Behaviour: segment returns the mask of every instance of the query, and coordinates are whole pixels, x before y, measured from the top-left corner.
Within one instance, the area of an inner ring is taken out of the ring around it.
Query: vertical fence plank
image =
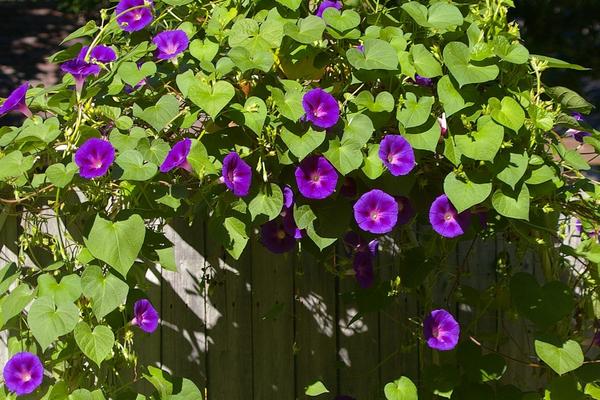
[[[4,208],[0,214],[0,268],[13,261],[16,261],[18,256],[16,246],[18,238],[18,223],[16,218],[8,215],[7,216],[8,208]],[[9,356],[8,347],[9,331],[7,330],[0,333],[0,365],[4,365],[8,360]]]
[[[318,380],[322,381],[331,393],[337,393],[336,348],[336,293],[335,276],[330,272],[310,254],[304,253],[298,255],[298,266],[296,278],[295,327],[295,334],[296,354],[295,358],[296,372],[296,398],[304,398],[305,387]]]
[[[294,339],[293,302],[294,278],[293,255],[289,253],[278,255],[270,253],[254,238],[252,244],[253,281],[252,294],[252,314],[253,328],[252,337],[253,341],[254,399],[259,400],[270,400],[293,399],[295,394],[294,353]]]

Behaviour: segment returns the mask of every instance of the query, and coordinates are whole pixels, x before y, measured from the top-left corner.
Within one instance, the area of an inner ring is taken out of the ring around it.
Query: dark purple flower
[[[315,15],[322,18],[323,13],[326,9],[331,7],[337,9],[337,10],[341,10],[343,5],[341,1],[340,1],[323,0],[319,5]]]
[[[441,117],[438,118],[438,122],[440,126],[441,134],[442,137],[445,137],[447,135],[448,129],[447,121],[445,113],[442,113]]]
[[[113,49],[107,46],[101,45],[96,45],[91,51],[89,55],[89,62],[94,64],[99,63],[109,63],[115,61],[117,57]],[[85,59],[90,46],[85,46],[81,49],[77,58],[85,63],[87,61]]]
[[[381,141],[378,154],[383,163],[389,170],[392,175],[397,176],[407,175],[415,167],[415,157],[414,152],[409,142],[402,135],[386,135]]]
[[[398,225],[403,225],[407,223],[414,217],[415,213],[414,209],[410,201],[407,197],[402,196],[398,196],[396,199],[398,203]]]
[[[344,179],[344,180],[340,189],[340,194],[346,197],[350,198],[354,198],[357,194],[357,184],[354,178],[347,176]]]
[[[134,305],[134,317],[132,321],[131,320],[132,325],[137,325],[143,331],[148,333],[152,333],[157,329],[159,321],[159,317],[158,313],[152,305],[150,301],[146,299],[139,299]]]
[[[27,117],[31,117],[33,115],[28,108],[25,101],[27,91],[29,87],[29,83],[27,82],[14,89],[0,107],[0,117],[12,111],[19,111]]]
[[[379,242],[377,239],[368,242],[358,234],[353,231],[349,231],[344,237],[344,243],[348,249],[351,254],[358,253],[368,253],[375,257],[377,253]]]
[[[238,154],[234,152],[230,152],[225,158],[223,162],[222,173],[222,178],[227,188],[231,190],[235,196],[241,197],[245,196],[249,193],[252,177],[252,171],[250,166],[246,162],[242,160]]]
[[[188,48],[189,40],[186,33],[181,30],[173,30],[171,31],[165,31],[157,34],[152,40],[157,47],[157,58],[163,60],[168,60],[174,58]]]
[[[288,209],[292,207],[294,203],[294,195],[293,191],[290,186],[286,185],[285,185],[282,190],[284,199],[284,206],[283,204],[284,209]]]
[[[277,220],[273,220],[266,223],[261,226],[261,243],[271,252],[279,254],[291,251],[295,246],[296,240],[285,228],[282,222]]]
[[[153,6],[153,0],[121,0],[116,7],[117,21],[122,30],[129,32],[139,31],[147,26],[152,22],[153,18],[152,10]],[[136,9],[129,10],[134,7]]]
[[[566,131],[566,135],[569,136],[574,137],[572,138],[581,143],[585,142],[584,141],[584,137],[591,136],[592,136],[592,134],[588,132],[575,129],[569,129]]]
[[[420,86],[429,87],[433,86],[433,81],[431,78],[427,78],[419,75],[420,74],[416,74],[414,79],[413,82]]]
[[[430,348],[442,351],[446,351],[454,349],[458,343],[460,332],[460,327],[458,323],[450,313],[442,309],[431,311],[431,314],[425,319],[423,332],[428,345]]]
[[[373,283],[374,277],[373,262],[373,258],[371,254],[367,252],[359,252],[354,255],[353,264],[353,268],[355,273],[355,277],[360,287],[364,289],[369,288]]]
[[[66,73],[70,73],[73,77],[75,81],[76,85],[76,91],[81,92],[84,83],[87,77],[91,75],[98,75],[101,70],[100,66],[96,64],[88,63],[78,58],[71,60],[66,62],[61,65],[61,70]]]
[[[34,354],[27,352],[20,352],[11,357],[4,367],[3,372],[3,376],[5,384],[9,391],[13,392],[18,396],[29,394],[41,385],[43,379],[44,371],[43,365],[39,358]]]
[[[574,119],[580,122],[584,121],[584,118],[582,114],[577,112],[574,112],[571,114]]]
[[[429,219],[433,229],[442,236],[449,238],[453,238],[464,234],[470,222],[470,215],[466,212],[458,214],[456,209],[451,203],[446,195],[441,195],[435,199],[431,206],[429,213]]]
[[[283,187],[284,204],[281,213],[283,227],[287,233],[296,239],[301,239],[304,235],[304,231],[298,228],[295,221],[293,214],[294,194],[291,188],[287,185]]]
[[[305,113],[306,113],[305,118],[317,127],[326,129],[332,127],[338,122],[340,115],[340,109],[337,100],[330,94],[320,88],[315,88],[308,91],[303,97],[302,103]]]
[[[170,171],[175,168],[179,167],[191,172],[192,168],[187,159],[187,157],[191,149],[192,143],[191,139],[187,138],[176,143],[168,153],[160,167],[160,172],[165,173]]]
[[[97,138],[89,138],[77,151],[74,158],[76,164],[79,168],[79,173],[83,178],[90,179],[105,175],[115,158],[115,150],[112,144],[105,140]]]
[[[361,196],[354,206],[354,216],[357,223],[362,230],[376,234],[384,234],[393,230],[397,222],[398,216],[398,203],[392,196],[378,189],[374,189]]]
[[[327,159],[321,156],[312,156],[304,159],[296,169],[295,172],[296,183],[300,192],[305,198],[314,199],[324,199],[331,195],[335,190],[337,184],[338,176],[337,172]]]

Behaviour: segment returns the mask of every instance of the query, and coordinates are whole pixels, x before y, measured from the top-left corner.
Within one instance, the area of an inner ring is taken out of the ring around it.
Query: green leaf
[[[462,154],[469,158],[476,160],[493,161],[502,144],[504,137],[504,128],[496,124],[488,117],[483,117],[478,120],[477,126],[478,130],[465,135],[458,135],[454,136],[456,145]]]
[[[329,393],[329,391],[321,381],[318,381],[314,383],[305,388],[305,394],[308,396],[315,397],[325,393]]]
[[[531,57],[537,59],[541,61],[547,61],[547,67],[550,68],[567,69],[571,69],[581,71],[587,71],[591,69],[575,64],[569,63],[559,59],[551,57],[539,55],[532,54]]]
[[[468,84],[488,82],[496,79],[499,73],[499,69],[497,65],[476,66],[470,63],[470,51],[468,46],[460,42],[451,42],[444,47],[443,55],[444,61],[453,76],[458,82],[460,87]]]
[[[567,88],[559,86],[554,87],[550,87],[545,89],[545,93],[561,104],[563,108],[569,110],[586,114],[591,112],[595,107],[577,93]]]
[[[69,395],[68,400],[106,400],[100,388],[92,392],[86,389],[77,389]]]
[[[254,221],[258,215],[266,215],[269,221],[279,216],[283,207],[283,194],[279,186],[273,183],[262,187],[255,197],[249,202],[248,209],[252,217]]]
[[[141,153],[136,150],[127,150],[119,155],[116,160],[117,165],[123,169],[123,173],[120,178],[121,180],[144,181],[151,179],[156,173],[158,169],[157,165],[153,163],[146,163]]]
[[[413,60],[413,64],[415,68],[417,73],[421,76],[425,77],[430,78],[436,77],[442,75],[442,71],[440,63],[436,60],[432,53],[422,44],[416,44],[411,47],[410,52],[412,56]]]
[[[329,149],[323,154],[334,166],[342,175],[346,175],[360,167],[363,161],[363,155],[361,151],[361,145],[355,142],[349,142],[342,144],[338,138],[329,141]]]
[[[82,275],[81,280],[83,295],[87,298],[91,300],[92,309],[97,319],[101,319],[106,315],[121,305],[125,303],[129,289],[128,284],[109,272],[105,275],[100,267],[93,265],[89,265],[85,269]]]
[[[208,175],[215,174],[218,172],[210,158],[204,145],[197,139],[192,139],[192,146],[188,155],[187,160],[190,164],[195,172],[201,177]]]
[[[414,149],[435,152],[441,135],[441,128],[436,118],[430,118],[426,124],[419,127],[418,128],[408,129],[404,136]]]
[[[286,90],[285,92],[278,88],[269,86],[268,87],[272,94],[273,102],[276,106],[279,112],[286,118],[295,122],[299,120],[305,113],[303,109],[302,102],[303,94],[301,85],[294,81],[283,81]]]
[[[64,303],[62,302],[73,303],[81,296],[82,290],[80,277],[75,274],[64,276],[58,284],[51,274],[43,274],[38,277],[38,293],[40,297],[45,296],[51,297],[55,303]]]
[[[437,82],[437,90],[438,96],[444,108],[447,117],[448,117],[463,109],[472,105],[474,103],[466,103],[458,89],[454,85],[449,75],[445,75]]]
[[[346,53],[347,61],[355,68],[365,70],[396,70],[398,66],[398,57],[395,49],[386,41],[378,39],[366,39],[363,41],[364,51],[360,51],[353,47],[349,48]]]
[[[20,270],[14,262],[10,262],[0,269],[0,295],[4,294],[12,285],[15,281],[19,278]]]
[[[47,168],[45,173],[47,178],[49,182],[53,184],[57,187],[62,188],[66,187],[72,180],[78,169],[78,167],[72,162],[66,165],[59,163],[51,165]]]
[[[313,222],[317,217],[312,210],[309,205],[305,205],[299,206],[294,205],[294,219],[297,226],[301,229],[306,229],[311,226]]]
[[[134,62],[124,62],[118,67],[117,74],[123,82],[133,87],[146,78],[152,76],[156,73],[157,69],[156,64],[150,61],[143,63],[138,69],[138,65]]]
[[[218,52],[219,48],[219,44],[207,39],[202,40],[196,39],[191,42],[189,47],[191,55],[202,63],[207,64],[211,62],[214,58]]]
[[[12,318],[21,313],[26,306],[30,303],[34,296],[34,291],[27,284],[21,283],[16,287],[7,295],[0,298],[0,327],[10,320]]]
[[[79,308],[72,303],[62,303],[56,304],[51,297],[47,296],[36,299],[31,306],[29,311],[27,320],[31,331],[43,350],[44,350],[57,339],[62,336],[71,332],[75,327],[79,318]]]
[[[509,157],[508,164],[504,169],[497,174],[497,178],[501,181],[509,185],[513,189],[524,175],[527,170],[529,162],[529,158],[526,152],[522,154],[514,153],[510,153]]]
[[[238,219],[234,217],[225,218],[223,225],[229,236],[229,241],[225,247],[234,259],[239,259],[242,253],[246,246],[249,239],[246,229],[245,223]]]
[[[556,173],[555,169],[547,165],[542,165],[541,167],[531,171],[531,175],[525,182],[529,185],[535,185],[543,183],[552,180],[556,177]]]
[[[326,24],[330,27],[340,32],[345,32],[350,30],[356,27],[360,24],[360,15],[356,12],[352,10],[345,10],[342,12],[334,7],[328,7],[323,13],[322,17]]]
[[[444,183],[444,191],[459,213],[473,206],[484,202],[489,196],[492,190],[492,186],[491,182],[476,183],[466,178],[459,178],[453,171],[446,176]]]
[[[137,148],[141,152],[144,159],[152,163],[157,165],[162,163],[166,157],[170,149],[169,144],[162,139],[158,138],[151,141],[147,140],[141,141]]]
[[[265,72],[269,72],[274,64],[273,54],[269,50],[259,49],[252,51],[244,47],[238,46],[239,47],[234,47],[229,51],[228,55],[241,72],[244,72],[255,69]]]
[[[490,98],[489,102],[492,118],[497,122],[511,129],[516,132],[522,127],[525,121],[525,113],[523,109],[514,98],[506,96],[501,101],[496,98]]]
[[[435,3],[428,9],[423,5],[415,1],[411,1],[402,5],[402,9],[408,13],[419,25],[430,28],[434,28],[440,30],[447,30],[450,28],[462,25],[463,21],[463,17],[459,9],[455,6],[451,4],[443,2],[439,2]]]
[[[309,127],[307,132],[301,135],[298,135],[290,131],[283,126],[280,135],[281,138],[293,155],[297,157],[299,161],[303,160],[308,155],[321,145],[325,139],[326,135],[325,131],[316,131]]]
[[[378,153],[379,151],[379,144],[369,144],[368,152],[368,156],[364,160],[364,164],[362,168],[363,173],[370,179],[374,180],[378,178],[382,175],[384,171],[384,167]]]
[[[145,238],[145,228],[144,221],[139,215],[133,214],[126,220],[114,222],[104,219],[97,215],[88,237],[85,241],[86,246],[95,258],[102,260],[108,264],[125,277],[138,256]]]
[[[372,112],[390,112],[394,110],[395,101],[392,95],[388,92],[381,92],[374,98],[370,91],[364,90],[359,93],[352,101],[354,103],[359,107],[363,107],[367,109]]]
[[[351,142],[361,147],[367,143],[372,136],[374,129],[373,123],[369,117],[360,113],[348,115],[345,125],[341,143],[343,145],[351,143]]]
[[[325,29],[326,25],[322,18],[310,14],[309,16],[299,19],[297,25],[290,23],[286,24],[284,28],[285,34],[300,43],[307,44],[311,44],[316,41],[320,40]]]
[[[297,10],[300,5],[302,2],[302,0],[277,0],[277,2],[283,5],[293,11]]]
[[[584,357],[581,347],[578,343],[572,340],[569,340],[560,347],[538,340],[536,340],[534,344],[536,353],[540,358],[543,361],[557,373],[561,375],[565,374],[578,368],[583,365]]]
[[[247,99],[243,107],[237,104],[231,107],[239,110],[242,114],[244,119],[242,123],[256,133],[257,136],[262,136],[262,131],[267,114],[267,107],[265,103],[262,99],[253,96]]]
[[[494,51],[496,55],[505,61],[516,64],[524,64],[528,62],[529,58],[529,51],[524,46],[517,42],[510,43],[506,37],[497,34],[494,38],[493,45]]]
[[[18,177],[25,173],[30,169],[31,169],[35,161],[34,157],[30,156],[24,157],[22,153],[18,150],[7,154],[0,159],[0,180],[5,181],[9,178],[13,178]]]
[[[500,214],[506,217],[525,220],[529,220],[530,197],[527,185],[523,184],[519,191],[512,191],[500,189],[496,190],[492,197],[492,204],[495,210]]]
[[[389,383],[385,385],[384,389],[384,393],[387,400],[418,400],[417,388],[412,381],[408,378],[403,376],[397,380]]]
[[[235,93],[234,87],[227,81],[218,81],[211,85],[203,81],[195,80],[190,87],[188,95],[191,101],[199,107],[214,119],[216,118],[219,113],[231,100],[234,97]]]
[[[155,250],[159,258],[159,263],[162,268],[166,270],[176,272],[178,271],[175,256],[175,248],[176,247],[173,246]]]
[[[406,128],[421,126],[430,118],[431,110],[435,100],[433,96],[424,96],[418,99],[414,93],[408,92],[406,95],[406,99],[402,107],[397,109],[396,119]]]
[[[108,326],[102,325],[98,325],[94,327],[93,332],[88,324],[82,321],[75,326],[74,333],[75,341],[84,354],[90,359],[95,362],[99,368],[101,364],[110,354],[115,341],[114,335],[112,331]]]
[[[152,128],[158,132],[160,132],[178,116],[179,112],[179,102],[175,96],[171,95],[163,95],[158,101],[156,105],[149,107],[142,111],[138,109],[138,113],[134,111],[134,115],[138,117],[149,124]]]

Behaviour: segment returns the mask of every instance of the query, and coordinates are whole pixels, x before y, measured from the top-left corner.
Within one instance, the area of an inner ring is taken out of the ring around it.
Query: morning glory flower
[[[329,197],[335,190],[337,184],[338,176],[337,172],[327,159],[321,156],[311,156],[304,159],[296,169],[295,172],[296,183],[300,192],[305,198],[312,199],[323,199]]]
[[[317,127],[326,129],[332,127],[338,122],[340,115],[340,109],[337,100],[330,94],[320,88],[315,88],[308,91],[303,97],[302,103],[305,113],[305,119],[309,121]]]
[[[170,31],[165,31],[158,34],[152,39],[153,43],[157,46],[157,58],[163,60],[169,60],[174,58],[188,48],[189,40],[186,34],[183,30],[174,30]]]
[[[187,157],[191,149],[192,143],[191,139],[187,138],[176,143],[168,153],[160,167],[160,172],[166,173],[178,167],[186,170],[191,173],[192,169],[190,164],[187,159]]]
[[[91,51],[89,57],[89,62],[93,64],[101,63],[106,64],[115,61],[117,57],[115,51],[111,48],[107,46],[101,45],[96,45]],[[85,46],[81,49],[77,58],[85,63],[85,58],[89,49],[89,46]]]
[[[14,89],[9,95],[0,107],[0,117],[12,111],[19,111],[27,117],[31,117],[32,113],[27,106],[25,100],[27,91],[29,87],[29,83],[27,82]]]
[[[285,253],[291,251],[295,246],[296,240],[285,228],[282,222],[277,220],[273,220],[266,223],[261,226],[261,243],[270,251],[277,254]]]
[[[79,168],[79,173],[83,178],[90,179],[105,175],[115,159],[115,149],[111,143],[105,140],[97,138],[89,138],[76,152],[74,158],[76,164]]]
[[[446,195],[441,195],[435,199],[431,206],[429,213],[429,219],[433,229],[443,237],[452,238],[463,235],[468,227],[470,218],[468,213],[464,212],[459,214]]]
[[[455,348],[458,342],[460,333],[460,327],[458,323],[450,313],[442,309],[433,310],[429,316],[425,319],[423,333],[429,347],[436,350],[445,351],[451,350]]]
[[[420,74],[415,74],[415,78],[414,78],[413,82],[420,86],[426,87],[430,87],[433,86],[433,81],[431,78],[427,78],[419,75]]]
[[[70,73],[73,77],[75,81],[76,85],[76,91],[81,92],[84,83],[88,76],[93,75],[98,75],[101,70],[100,66],[96,64],[86,62],[78,58],[71,60],[66,62],[61,65],[61,70],[66,73]]]
[[[319,5],[315,15],[322,18],[323,13],[326,9],[331,7],[337,9],[337,10],[341,10],[343,5],[341,1],[340,1],[323,0]]]
[[[41,385],[43,379],[44,371],[43,365],[39,358],[34,354],[27,352],[20,352],[12,356],[6,364],[3,370],[3,376],[5,385],[9,391],[13,392],[18,396],[30,394]]]
[[[386,135],[381,141],[378,154],[383,163],[388,169],[393,176],[401,176],[406,175],[411,172],[415,165],[415,157],[414,152],[409,142],[402,135]]]
[[[235,152],[230,152],[225,158],[223,162],[222,173],[222,179],[228,189],[232,191],[235,196],[240,197],[244,197],[249,193],[252,177],[252,171],[250,166]]]
[[[344,243],[346,247],[347,247],[351,254],[360,253],[369,253],[375,256],[377,252],[379,241],[375,240],[368,242],[358,234],[353,231],[349,231],[344,237]]]
[[[157,329],[159,321],[159,317],[158,313],[152,305],[150,301],[146,299],[139,299],[134,305],[134,317],[131,321],[132,325],[137,325],[143,331],[147,333],[152,333]]]
[[[287,233],[296,239],[301,239],[304,235],[303,230],[299,229],[296,224],[293,214],[294,197],[294,193],[290,187],[286,185],[283,189],[284,205],[283,205],[281,213],[283,227]]]
[[[410,201],[407,197],[401,196],[397,196],[396,200],[398,204],[398,220],[397,225],[403,225],[407,223],[414,217],[415,213],[414,209]]]
[[[354,217],[359,227],[365,231],[377,234],[384,234],[392,231],[397,223],[398,217],[398,203],[392,196],[378,189],[374,189],[361,196],[354,206]]]
[[[364,45],[362,44],[358,45],[355,48],[362,53],[364,53]]]
[[[445,113],[442,113],[441,117],[438,117],[438,122],[440,126],[441,134],[442,137],[445,137],[447,135],[448,129],[447,121]]]
[[[584,137],[591,136],[593,135],[589,132],[579,130],[570,128],[564,133],[568,136],[572,136],[571,137],[580,143],[584,143]],[[576,113],[572,113],[572,117],[579,122],[584,122],[584,118],[582,114],[578,113],[574,112]]]
[[[122,30],[129,32],[139,31],[147,26],[152,22],[153,18],[152,10],[153,6],[153,0],[121,0],[116,7],[115,11],[117,16],[117,22]],[[129,11],[128,10],[135,7],[140,7]]]

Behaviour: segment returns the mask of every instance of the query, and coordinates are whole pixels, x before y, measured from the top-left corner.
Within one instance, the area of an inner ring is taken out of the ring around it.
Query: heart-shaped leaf
[[[257,134],[258,137],[262,136],[262,130],[267,114],[267,107],[264,101],[257,97],[251,97],[246,100],[244,107],[238,104],[236,104],[231,107],[241,112],[243,116],[243,121],[239,121]]]
[[[191,101],[199,107],[214,119],[216,118],[219,113],[231,100],[234,97],[235,93],[234,87],[228,82],[224,81],[218,81],[211,85],[206,82],[196,80],[190,87],[188,95]]]
[[[97,215],[89,235],[85,242],[88,249],[94,257],[103,261],[108,264],[125,277],[136,259],[144,241],[145,235],[145,228],[144,221],[139,215],[134,214],[126,220],[114,222],[104,219]]]
[[[407,129],[406,133],[403,135],[411,145],[413,149],[430,151],[431,152],[435,152],[437,146],[441,135],[441,128],[436,118],[431,117],[426,123],[418,127]]]
[[[493,122],[489,116],[485,116],[478,119],[477,131],[467,134],[454,136],[455,142],[461,153],[467,157],[476,160],[493,161],[502,144],[504,137],[504,128]]]
[[[465,108],[474,104],[471,102],[466,102],[461,93],[454,85],[450,76],[446,75],[437,82],[437,91],[440,101],[443,105],[446,117],[448,117]]]
[[[322,18],[312,15],[310,15],[305,18],[299,19],[297,25],[290,23],[286,24],[284,28],[284,33],[299,43],[310,44],[321,39],[326,26],[326,25]]]
[[[553,345],[539,340],[536,340],[534,344],[536,353],[540,358],[544,362],[560,375],[562,375],[574,370],[582,366],[584,361],[584,356],[580,345],[576,342],[570,339],[559,347]]]
[[[463,21],[463,17],[458,7],[448,3],[442,2],[436,2],[427,9],[427,7],[415,1],[411,1],[402,5],[402,9],[408,13],[418,24],[425,27],[438,29],[441,30],[446,30],[452,27],[462,25]]]
[[[52,297],[55,303],[60,303],[67,302],[72,303],[78,299],[82,292],[80,276],[73,274],[65,276],[61,279],[60,283],[57,283],[53,276],[49,274],[44,274],[38,277],[38,294],[40,297],[44,296],[48,296]]]
[[[334,7],[328,7],[323,13],[323,18],[326,24],[330,27],[340,32],[344,32],[357,27],[360,23],[360,15],[356,12],[352,10],[346,10],[341,12]]]
[[[274,63],[273,55],[271,51],[262,49],[258,49],[252,51],[244,47],[239,46],[233,48],[229,51],[228,55],[235,64],[237,68],[239,68],[241,72],[256,69],[267,72],[271,69]]]
[[[443,54],[444,62],[461,87],[468,84],[487,82],[496,79],[499,73],[499,69],[497,65],[493,65],[477,66],[470,63],[470,52],[469,48],[466,44],[459,42],[450,42],[444,49]]]
[[[296,156],[300,161],[313,152],[316,148],[322,144],[327,134],[323,131],[316,131],[311,128],[306,132],[302,134],[297,134],[290,131],[287,128],[283,127],[280,134],[281,138],[285,144],[295,157]]]
[[[435,100],[433,96],[424,96],[418,99],[414,93],[408,92],[406,95],[406,99],[402,107],[398,109],[396,117],[399,122],[406,128],[416,127],[424,124],[429,119],[432,107]]]
[[[189,44],[190,53],[193,57],[197,59],[202,63],[210,63],[214,58],[218,52],[219,48],[219,44],[207,39],[204,40],[196,39]]]
[[[529,220],[530,197],[527,185],[523,184],[520,190],[515,191],[506,189],[499,189],[492,195],[492,204],[495,210],[500,214],[506,217],[525,220]]]
[[[179,101],[172,95],[163,95],[154,106],[149,107],[142,111],[138,108],[134,111],[134,115],[140,118],[151,126],[158,132],[162,131],[165,127],[175,119],[179,113]]]
[[[302,2],[302,0],[277,0],[277,2],[281,4],[294,11],[299,7]]]
[[[408,378],[403,376],[399,379],[393,382],[386,384],[384,388],[384,393],[387,400],[417,400],[418,398],[417,389],[414,383]]]
[[[0,159],[0,180],[5,180],[8,178],[14,178],[19,176],[26,172],[34,165],[35,159],[33,156],[28,156],[24,157],[20,151],[16,150],[7,154]]]
[[[106,315],[121,305],[125,303],[129,289],[127,283],[110,273],[103,274],[102,269],[94,265],[89,265],[82,274],[81,280],[83,295],[87,298],[91,300],[92,306],[92,310],[99,321]]]
[[[325,393],[329,393],[329,391],[321,381],[318,381],[314,383],[305,388],[305,394],[308,396],[315,397]]]
[[[442,75],[442,69],[440,64],[433,55],[424,45],[420,44],[416,44],[411,47],[410,52],[413,59],[413,64],[416,71],[419,75],[424,77],[431,78],[436,77]]]
[[[301,86],[290,85],[285,92],[279,88],[273,87],[268,87],[271,92],[274,104],[275,104],[279,112],[286,118],[295,122],[299,120],[305,113],[302,104],[303,93]]]
[[[77,171],[77,166],[72,162],[66,165],[60,163],[51,165],[46,169],[46,176],[49,182],[53,184],[57,187],[62,188],[66,187],[72,180],[74,176]]]
[[[329,141],[329,149],[323,154],[334,166],[341,174],[345,175],[357,169],[362,165],[363,159],[363,155],[361,149],[362,146],[356,142],[350,141],[344,144],[340,143],[339,139],[334,139]]]
[[[398,65],[398,57],[396,51],[392,45],[384,40],[376,39],[365,39],[363,44],[364,50],[362,51],[355,48],[351,48],[347,50],[346,55],[349,63],[356,69],[371,70],[396,70]]]
[[[477,183],[471,180],[466,177],[462,179],[458,177],[453,171],[446,176],[444,183],[444,191],[459,213],[473,206],[481,203],[487,199],[491,193],[492,189],[492,182],[483,182]]]
[[[104,325],[97,325],[92,331],[88,324],[82,321],[75,326],[74,333],[75,341],[84,354],[99,366],[109,355],[114,344],[115,339],[112,330],[108,327]]]
[[[372,93],[366,90],[361,92],[351,101],[360,107],[364,107],[372,112],[390,112],[394,109],[395,101],[393,97],[390,93],[385,91],[378,94],[374,100]]]
[[[501,165],[506,165],[503,170],[498,173],[497,176],[498,179],[507,184],[513,189],[524,175],[527,170],[529,159],[527,153],[520,154],[516,153],[510,153],[507,158],[506,163],[501,163]]]
[[[72,303],[67,302],[56,304],[51,296],[46,296],[37,298],[32,304],[28,314],[28,323],[32,333],[44,351],[52,343],[60,337],[71,332],[74,328],[79,318],[79,308]]]
[[[156,64],[150,61],[144,63],[138,69],[138,65],[134,62],[125,62],[120,65],[118,69],[117,73],[121,80],[132,87],[136,85],[140,82],[148,77],[152,76],[156,73],[157,69]]]
[[[192,142],[192,146],[187,158],[194,171],[201,177],[210,174],[216,174],[219,172],[213,163],[209,156],[205,146],[198,140],[194,139]]]
[[[152,163],[146,163],[141,153],[136,150],[127,150],[119,155],[116,160],[117,165],[123,169],[123,173],[120,178],[121,180],[144,181],[151,179],[156,173],[158,168],[156,164]]]
[[[525,64],[529,59],[529,52],[526,47],[517,42],[511,43],[509,41],[505,36],[500,35],[496,35],[494,38],[493,47],[495,54],[499,57],[505,61],[510,62],[516,64]]]
[[[254,221],[258,215],[265,215],[269,221],[279,216],[283,207],[283,194],[281,188],[275,184],[271,184],[263,187],[249,203],[248,208],[252,217]]]
[[[490,98],[489,102],[492,118],[497,122],[511,129],[516,132],[522,127],[525,121],[525,113],[523,109],[514,98],[506,96],[501,101],[496,98]]]

